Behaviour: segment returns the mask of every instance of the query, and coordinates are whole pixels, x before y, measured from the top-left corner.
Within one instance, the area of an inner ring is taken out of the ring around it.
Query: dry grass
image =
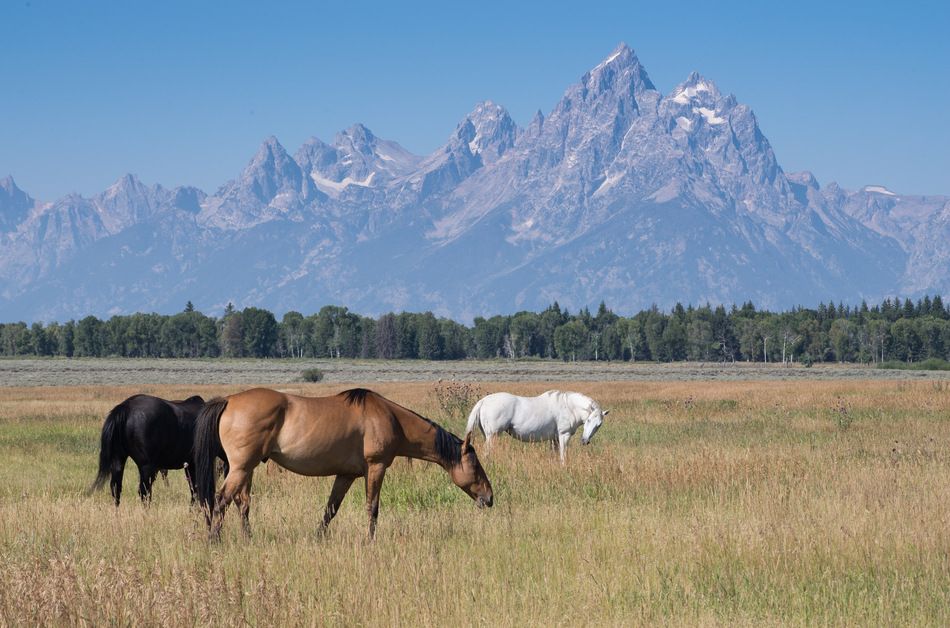
[[[126,476],[126,500],[117,511],[106,495],[81,496],[95,472],[98,430],[105,412],[127,395],[143,390],[169,397],[233,392],[241,386],[0,388],[0,624],[314,624],[318,625],[767,624],[950,624],[950,446],[950,388],[939,383],[898,381],[694,382],[587,382],[557,385],[587,392],[613,411],[592,445],[571,444],[565,469],[547,447],[501,439],[486,466],[495,488],[496,508],[481,512],[432,464],[397,462],[386,477],[377,543],[367,545],[362,488],[355,485],[325,540],[313,534],[331,482],[261,469],[255,477],[251,542],[241,539],[235,513],[229,513],[222,544],[209,547],[200,515],[190,509],[181,472],[172,472],[168,488],[160,482],[150,509],[134,501],[134,468]],[[461,419],[442,417],[431,383],[382,383],[372,388],[461,432]],[[484,392],[542,393],[551,383],[481,383]],[[282,389],[311,395],[337,392],[341,384],[295,384]]]

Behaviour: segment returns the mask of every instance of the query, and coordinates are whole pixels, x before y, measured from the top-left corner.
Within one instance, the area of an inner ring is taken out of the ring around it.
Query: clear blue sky
[[[536,110],[550,111],[566,87],[623,41],[633,47],[658,88],[666,93],[695,69],[752,107],[785,170],[811,169],[823,184],[833,180],[852,188],[876,182],[903,193],[950,194],[950,2],[676,2],[555,3],[357,2],[95,1],[7,0],[0,5],[0,176],[11,173],[22,188],[44,201],[74,191],[88,195],[102,190],[127,171],[149,183],[192,184],[211,192],[242,169],[265,137],[274,133],[292,153],[311,134],[327,140],[356,121],[422,155],[438,147],[476,102],[489,98],[507,107],[522,127]]]

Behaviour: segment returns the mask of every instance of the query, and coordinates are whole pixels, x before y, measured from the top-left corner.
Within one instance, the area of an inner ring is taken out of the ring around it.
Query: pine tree
[[[944,306],[941,295],[937,294],[933,298],[931,305],[931,310],[934,316],[938,318],[945,319],[948,317],[948,313]]]

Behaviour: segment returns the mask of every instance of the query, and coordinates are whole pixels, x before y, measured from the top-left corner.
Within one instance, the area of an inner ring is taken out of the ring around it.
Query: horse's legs
[[[191,504],[194,504],[196,502],[197,498],[195,487],[192,478],[191,471],[194,465],[190,462],[186,462],[183,467],[183,471],[187,482],[191,497]]]
[[[374,463],[369,465],[366,475],[366,506],[369,519],[369,539],[374,540],[379,508],[380,490],[387,466],[382,463]]]
[[[348,476],[338,475],[335,479],[327,503],[322,523],[318,529],[318,531],[321,535],[325,533],[331,521],[337,512],[347,492],[356,478],[356,476]]]
[[[138,466],[140,476],[139,489],[139,494],[143,503],[149,503],[151,500],[151,488],[158,471],[152,466],[147,464]]]
[[[493,439],[496,433],[492,432],[486,432],[483,428],[483,433],[485,437],[485,453],[487,457],[490,453]]]
[[[111,469],[110,490],[115,502],[115,506],[119,507],[124,471],[126,460],[113,460]]]
[[[247,519],[249,512],[249,490],[252,471],[239,467],[232,467],[222,486],[216,494],[214,505],[209,522],[211,540],[218,540],[220,536],[220,531],[223,524],[223,519],[226,508],[233,501],[238,501],[244,521],[245,533],[249,533],[249,523]]]
[[[558,436],[558,443],[559,447],[560,459],[562,465],[566,464],[566,447],[568,442],[571,437],[571,433],[560,433]]]
[[[234,501],[238,507],[241,516],[242,524],[242,530],[245,538],[250,538],[251,532],[249,521],[250,501],[250,492],[252,480],[252,471],[247,473],[247,480],[242,485],[234,497]]]

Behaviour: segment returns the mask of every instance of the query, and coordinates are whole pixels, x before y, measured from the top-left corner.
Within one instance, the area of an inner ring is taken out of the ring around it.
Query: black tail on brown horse
[[[194,485],[199,502],[209,518],[212,510],[216,486],[216,479],[215,458],[219,457],[226,461],[226,457],[221,444],[218,430],[220,418],[228,404],[228,400],[224,398],[215,398],[205,404],[196,422],[192,457],[195,463]]]

